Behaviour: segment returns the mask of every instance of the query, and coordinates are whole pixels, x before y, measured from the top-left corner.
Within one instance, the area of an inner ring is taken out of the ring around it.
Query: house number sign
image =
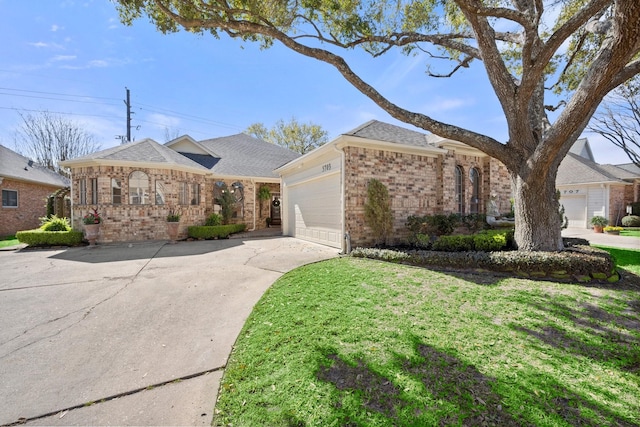
[[[561,193],[564,195],[574,195],[585,194],[579,189],[566,189]]]
[[[327,163],[327,164],[322,165],[322,173],[327,172],[331,170],[331,163]]]

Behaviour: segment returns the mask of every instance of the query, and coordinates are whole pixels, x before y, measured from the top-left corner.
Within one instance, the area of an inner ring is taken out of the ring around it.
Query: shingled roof
[[[344,134],[345,135],[360,137],[375,140],[420,147],[428,147],[433,146],[429,142],[426,134],[375,120],[372,120]]]
[[[557,185],[566,185],[595,183],[616,182],[623,183],[627,180],[631,179],[640,178],[639,176],[629,171],[613,165],[600,165],[588,159],[576,154],[569,152],[560,165],[556,181]]]
[[[121,145],[63,162],[60,164],[66,167],[75,166],[85,164],[114,162],[133,163],[148,163],[169,168],[174,167],[179,167],[199,171],[204,173],[208,170],[196,162],[188,158],[165,146],[158,143],[151,139],[144,139],[139,141]]]
[[[26,157],[19,154],[1,145],[0,146],[0,177],[4,177],[18,180],[58,187],[62,188],[70,186],[69,180],[65,177],[49,169],[34,162]]]
[[[272,143],[241,133],[234,135],[200,141],[198,143],[209,151],[218,155],[219,159],[210,169],[215,175],[221,175],[255,177],[279,177],[273,171],[277,168],[300,156],[300,154]]]

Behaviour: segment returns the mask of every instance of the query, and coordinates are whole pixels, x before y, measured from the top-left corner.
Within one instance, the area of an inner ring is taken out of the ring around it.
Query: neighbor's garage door
[[[289,223],[288,227],[294,237],[319,243],[338,248],[342,248],[342,225],[340,173],[333,173],[298,184],[292,185],[287,188],[287,204]]]
[[[586,196],[563,196],[560,200],[560,204],[565,208],[565,215],[568,219],[568,223],[569,227],[583,228],[587,228],[586,215]]]

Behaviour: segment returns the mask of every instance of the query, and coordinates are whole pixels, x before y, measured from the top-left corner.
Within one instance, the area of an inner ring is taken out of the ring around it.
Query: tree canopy
[[[289,122],[280,119],[270,130],[262,123],[255,123],[249,126],[245,132],[248,134],[299,153],[304,154],[328,142],[328,132],[323,130],[321,126],[311,123],[299,123],[296,118],[291,118]]]
[[[555,180],[559,164],[583,130],[606,94],[640,72],[640,2],[632,0],[402,0],[395,2],[355,0],[311,0],[295,1],[271,0],[117,0],[122,22],[129,23],[145,15],[164,33],[185,29],[197,33],[209,33],[217,38],[224,34],[260,43],[267,48],[277,41],[298,53],[330,64],[351,84],[396,119],[434,133],[472,146],[501,161],[510,171],[515,202],[516,231],[515,238],[518,248],[526,250],[555,250],[563,248],[557,220],[558,204],[555,198]],[[446,75],[452,75],[461,69],[481,64],[505,116],[508,129],[508,141],[499,141],[494,138],[395,104],[353,70],[348,64],[349,52],[360,48],[377,58],[395,48],[423,59],[428,75],[437,76],[431,67],[440,60],[454,64]],[[562,103],[547,102],[554,93],[563,95]],[[549,110],[555,110],[553,122],[546,114]]]

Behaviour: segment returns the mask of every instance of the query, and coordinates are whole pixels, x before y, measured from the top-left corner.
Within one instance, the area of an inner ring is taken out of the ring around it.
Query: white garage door
[[[294,237],[319,243],[338,248],[342,248],[342,223],[340,173],[334,173],[312,180],[287,187],[287,205],[290,231]]]
[[[564,196],[560,199],[560,203],[565,209],[565,215],[568,219],[569,227],[583,228],[587,228],[586,215],[586,196]]]

